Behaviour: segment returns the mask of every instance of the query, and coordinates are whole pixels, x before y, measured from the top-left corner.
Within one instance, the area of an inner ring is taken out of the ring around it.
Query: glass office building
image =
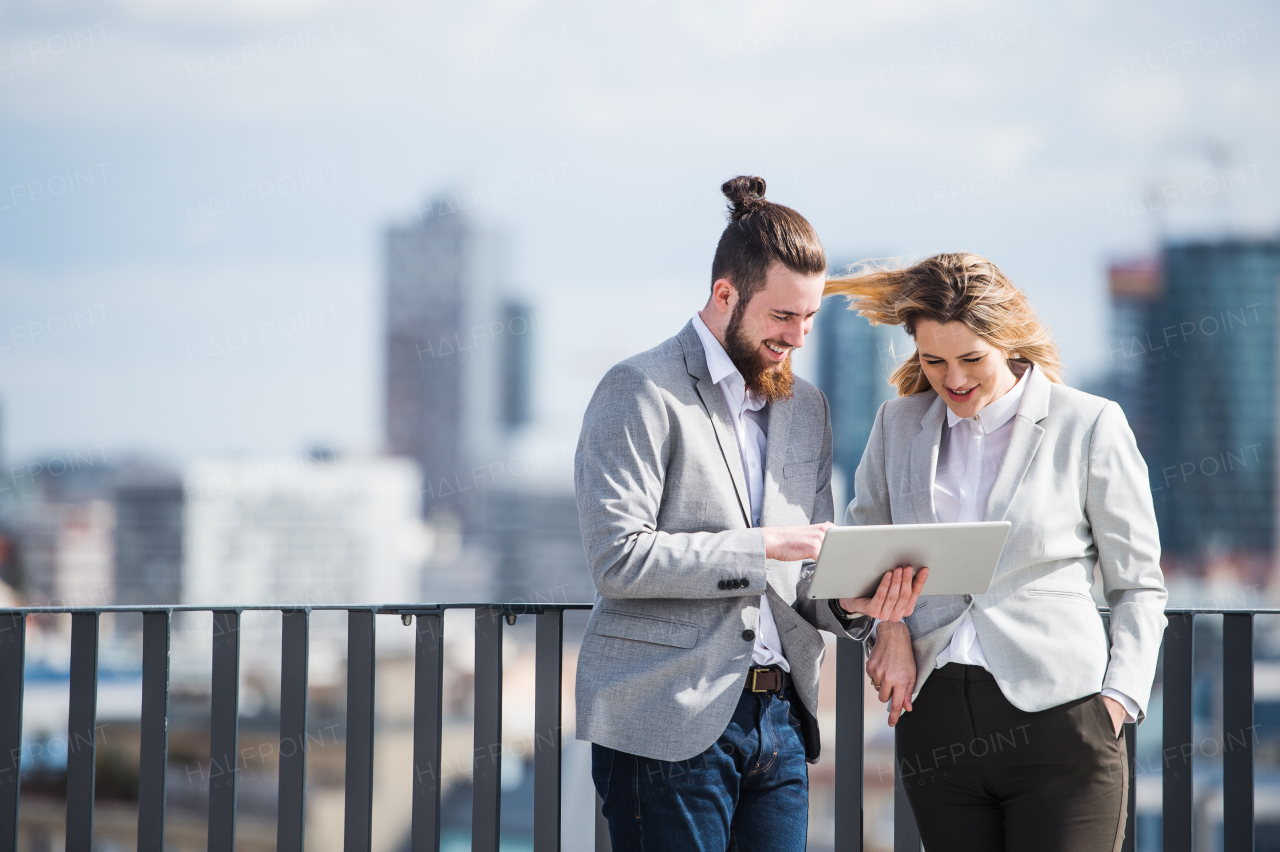
[[[853,497],[854,474],[863,454],[878,408],[884,401],[896,397],[896,390],[888,384],[888,379],[900,359],[914,350],[901,329],[895,326],[874,326],[857,313],[845,309],[847,302],[843,297],[827,299],[815,322],[815,329],[818,339],[818,383],[830,403],[833,434],[833,466],[843,474],[847,489],[847,500]],[[838,520],[843,507],[836,507]]]
[[[1272,551],[1275,537],[1275,486],[1277,291],[1280,286],[1280,241],[1234,241],[1168,245],[1161,254],[1158,285],[1142,292],[1117,293],[1113,268],[1112,291],[1119,319],[1112,358],[1125,364],[1120,383],[1132,392],[1119,395],[1146,455],[1164,551],[1196,563],[1215,553]]]

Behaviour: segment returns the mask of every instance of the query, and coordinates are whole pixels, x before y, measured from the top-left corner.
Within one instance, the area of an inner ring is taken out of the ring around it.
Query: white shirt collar
[[[745,381],[723,347],[699,315],[695,313],[692,322],[703,347],[710,376],[713,382],[718,385],[726,379],[737,379],[733,384],[736,397],[742,397],[748,410],[758,410],[764,406],[764,400],[745,390]]]
[[[1026,388],[1028,375],[1034,367],[1029,365],[1015,384],[1006,394],[992,402],[979,411],[981,428],[984,433],[990,434],[1004,425],[1015,415]],[[975,419],[958,417],[948,406],[947,411],[947,422],[949,427],[953,427],[962,420],[971,420]]]

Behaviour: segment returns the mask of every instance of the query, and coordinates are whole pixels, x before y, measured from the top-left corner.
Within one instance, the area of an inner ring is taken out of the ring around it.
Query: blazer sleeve
[[[1097,552],[1105,599],[1110,609],[1110,660],[1102,687],[1114,689],[1133,699],[1140,708],[1139,722],[1145,716],[1166,621],[1164,610],[1167,594],[1160,565],[1160,545],[1147,469],[1122,411],[1116,403],[1108,401],[1095,422],[1090,442],[1085,510]]]
[[[882,403],[877,412],[868,441],[854,477],[854,497],[848,505],[844,517],[844,526],[875,525],[885,525],[893,523],[890,508],[885,460],[884,419],[887,403]],[[869,647],[874,647],[876,636],[874,630],[876,622],[869,618],[863,636]]]
[[[672,425],[662,392],[640,368],[625,362],[612,368],[601,382],[586,412],[575,458],[575,489],[587,561],[598,593],[605,598],[648,598],[709,599],[759,595],[765,590],[767,571],[762,531],[748,528],[718,532],[667,532],[657,529],[667,468],[673,449]],[[717,581],[728,578],[748,580],[745,588],[720,589]]]
[[[874,625],[874,620],[866,616],[858,616],[852,619],[841,619],[831,607],[829,599],[816,600],[808,598],[808,591],[816,562],[806,561],[801,569],[794,609],[814,627],[859,641],[865,640]],[[831,483],[833,446],[829,407],[826,397],[822,394],[825,428],[822,454],[820,461],[818,481],[819,485],[811,520],[814,524],[834,521],[834,509]]]

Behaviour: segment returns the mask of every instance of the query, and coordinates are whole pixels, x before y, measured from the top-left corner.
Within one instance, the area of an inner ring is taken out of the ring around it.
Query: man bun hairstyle
[[[732,282],[743,306],[764,286],[768,270],[774,262],[779,262],[794,272],[811,275],[824,274],[827,266],[822,244],[810,223],[792,208],[770,202],[765,198],[766,182],[759,176],[737,176],[725,182],[720,189],[728,200],[728,224],[719,241],[712,266],[712,283],[724,277]]]

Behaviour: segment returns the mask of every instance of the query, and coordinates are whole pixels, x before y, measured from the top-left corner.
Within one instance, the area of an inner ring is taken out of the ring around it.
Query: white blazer
[[[1012,528],[989,592],[975,596],[922,596],[907,623],[911,631],[917,667],[916,696],[934,669],[937,656],[949,643],[960,617],[969,609],[990,668],[1008,701],[1022,710],[1035,713],[1112,687],[1135,700],[1144,718],[1166,621],[1163,611],[1167,595],[1159,562],[1160,549],[1147,468],[1118,404],[1051,382],[1038,370],[1031,370],[1007,451],[990,495],[984,521],[1009,520]],[[882,404],[855,477],[855,497],[844,516],[846,525],[937,523],[932,494],[947,405],[932,389]],[[1096,567],[1100,568],[1104,596],[1111,610],[1109,638],[1090,591]]]

